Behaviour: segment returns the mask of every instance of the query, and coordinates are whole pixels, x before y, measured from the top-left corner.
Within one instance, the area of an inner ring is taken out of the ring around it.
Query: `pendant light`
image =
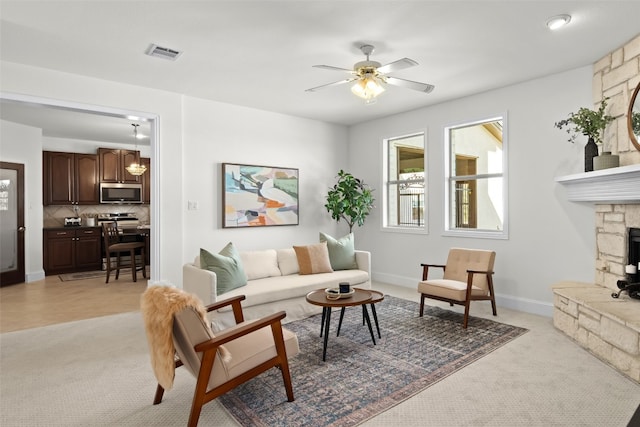
[[[138,176],[142,175],[146,172],[147,168],[143,165],[134,162],[125,168],[131,175]],[[137,133],[137,129],[140,124],[131,124],[134,128],[135,151],[138,152],[137,143],[138,137]]]

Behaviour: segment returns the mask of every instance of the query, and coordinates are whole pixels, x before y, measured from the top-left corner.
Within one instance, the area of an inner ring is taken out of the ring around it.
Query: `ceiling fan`
[[[362,52],[366,57],[365,61],[358,62],[350,69],[326,65],[314,65],[313,67],[350,73],[351,77],[342,80],[312,88],[305,90],[308,92],[314,92],[329,87],[335,86],[352,82],[356,82],[351,89],[354,94],[364,99],[367,104],[375,102],[377,96],[381,94],[384,90],[384,85],[389,84],[415,90],[426,93],[430,93],[434,88],[432,84],[421,83],[387,75],[391,73],[418,65],[417,61],[407,58],[403,58],[399,60],[383,65],[376,61],[370,61],[369,57],[373,52],[375,48],[373,45],[365,44],[359,47]]]

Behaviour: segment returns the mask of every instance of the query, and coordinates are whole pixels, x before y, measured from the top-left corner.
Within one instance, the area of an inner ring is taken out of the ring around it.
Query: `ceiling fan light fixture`
[[[385,90],[380,81],[380,79],[374,76],[365,76],[357,81],[351,88],[352,93],[370,103]]]

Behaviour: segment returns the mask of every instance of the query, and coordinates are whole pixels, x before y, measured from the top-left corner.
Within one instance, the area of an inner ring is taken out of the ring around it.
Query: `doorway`
[[[8,103],[14,103],[20,106],[29,106],[35,109],[56,112],[66,112],[70,114],[80,114],[86,116],[109,119],[117,118],[125,120],[129,125],[131,121],[147,122],[149,126],[150,162],[155,165],[160,165],[159,115],[152,113],[112,108],[79,103],[25,95],[2,92],[0,96],[0,100],[3,104]],[[160,237],[159,226],[161,219],[160,208],[159,167],[152,167],[149,178],[151,183],[150,226],[150,231],[153,236],[150,247],[150,262],[151,270],[150,281],[154,283],[159,282],[162,277],[159,252],[161,235]],[[42,224],[29,224],[29,218],[25,219],[32,228],[42,228]],[[42,191],[36,189],[33,193],[37,194]],[[28,246],[24,250],[29,251]]]
[[[24,164],[0,162],[0,283],[0,287],[25,282],[25,247],[24,194]]]

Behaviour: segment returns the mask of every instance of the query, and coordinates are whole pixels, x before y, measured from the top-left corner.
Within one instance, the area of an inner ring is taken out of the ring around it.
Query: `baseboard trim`
[[[40,271],[26,273],[25,276],[25,283],[29,283],[45,279],[45,274],[44,270],[38,270]]]
[[[504,294],[496,294],[496,305],[518,311],[549,317],[553,317],[553,304],[546,302]],[[372,273],[372,279],[379,282],[392,284],[413,289],[416,289],[419,280],[405,277],[378,273]]]

